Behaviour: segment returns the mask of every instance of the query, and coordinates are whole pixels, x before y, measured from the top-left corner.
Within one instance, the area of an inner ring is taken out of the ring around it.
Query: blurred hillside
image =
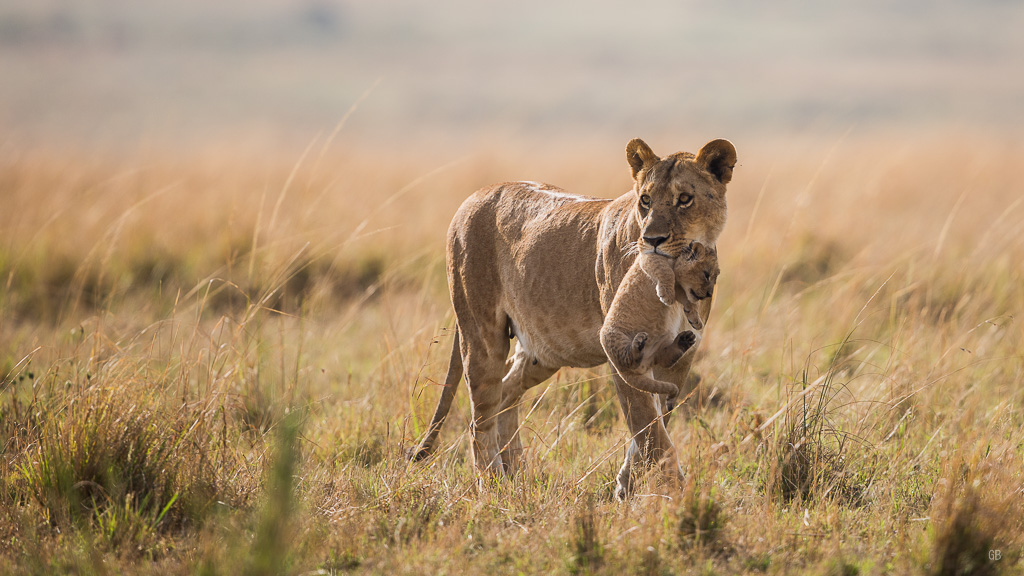
[[[363,94],[371,90],[346,127],[347,134],[390,142],[424,137],[549,136],[589,133],[625,138],[653,133],[740,137],[821,129],[950,127],[1017,133],[1024,123],[1024,3],[1005,0],[824,3],[803,0],[772,3],[732,0],[711,3],[670,1],[561,3],[532,0],[514,3],[395,1],[356,2],[261,0],[248,1],[0,0],[0,131],[8,142],[132,143],[156,140],[182,143],[239,137],[304,142],[318,132],[329,132]]]

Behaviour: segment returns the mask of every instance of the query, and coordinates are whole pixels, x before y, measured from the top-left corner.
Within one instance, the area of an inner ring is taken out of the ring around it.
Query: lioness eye
[[[640,198],[640,202],[641,206],[645,207],[649,207],[650,205],[651,199],[649,195],[643,194]]]
[[[677,206],[686,207],[693,203],[693,196],[688,194],[684,194],[679,197],[677,202]]]

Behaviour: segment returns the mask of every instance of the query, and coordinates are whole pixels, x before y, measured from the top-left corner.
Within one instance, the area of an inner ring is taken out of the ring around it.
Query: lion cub
[[[678,394],[678,387],[671,383],[657,380],[648,375],[653,366],[672,367],[696,341],[696,335],[690,330],[676,334],[679,318],[671,318],[679,310],[674,308],[677,284],[684,296],[681,300],[683,312],[692,328],[698,330],[703,327],[696,305],[696,300],[711,296],[719,272],[716,251],[707,249],[700,242],[692,242],[688,250],[674,260],[663,256],[651,254],[640,254],[625,276],[615,296],[600,333],[601,343],[610,361],[622,378],[630,385],[645,392],[673,395]]]

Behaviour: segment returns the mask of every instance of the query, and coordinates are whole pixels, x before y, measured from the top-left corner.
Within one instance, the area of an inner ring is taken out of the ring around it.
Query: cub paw
[[[693,331],[687,331],[679,334],[677,338],[677,346],[684,351],[688,349],[694,345],[696,341],[696,336]]]
[[[632,347],[635,352],[640,353],[644,350],[646,344],[649,337],[646,332],[640,332],[636,334],[633,340]]]
[[[675,303],[675,292],[674,287],[666,287],[659,284],[657,287],[657,294],[660,301],[666,306],[670,306]]]
[[[623,352],[619,360],[623,365],[623,368],[630,370],[637,368],[641,363],[643,358],[643,354],[649,335],[645,332],[639,332],[634,338],[629,349]]]

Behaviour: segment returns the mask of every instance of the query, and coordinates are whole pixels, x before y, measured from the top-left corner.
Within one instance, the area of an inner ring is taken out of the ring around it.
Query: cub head
[[[676,278],[676,283],[684,292],[688,301],[695,302],[712,296],[720,271],[718,263],[716,248],[709,248],[697,241],[688,243],[682,255],[677,259],[674,267]]]
[[[708,246],[714,246],[726,220],[726,185],[730,182],[737,158],[734,146],[728,140],[720,139],[709,142],[695,155],[683,152],[675,153],[663,159],[658,157],[644,141],[634,138],[627,144],[626,155],[634,178],[635,216],[641,230],[638,246],[642,253],[654,253],[673,258],[680,256],[693,240]]]

